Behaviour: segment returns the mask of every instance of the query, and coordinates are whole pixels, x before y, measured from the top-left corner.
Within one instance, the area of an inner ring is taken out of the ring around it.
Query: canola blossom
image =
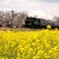
[[[0,59],[59,59],[59,30],[57,29],[53,30],[43,29],[42,30],[28,31],[9,31],[11,30],[7,31],[0,30]]]

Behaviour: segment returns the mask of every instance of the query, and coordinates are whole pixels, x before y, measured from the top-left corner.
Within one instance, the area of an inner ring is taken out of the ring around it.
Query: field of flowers
[[[47,29],[42,29],[42,30],[28,31],[10,31],[12,30],[6,31],[0,30],[0,59],[59,59],[59,30],[57,29],[52,30],[50,29],[51,30]]]

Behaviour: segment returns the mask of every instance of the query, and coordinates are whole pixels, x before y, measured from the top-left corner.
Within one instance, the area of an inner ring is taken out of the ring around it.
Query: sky
[[[47,15],[48,17],[57,16],[59,16],[59,0],[0,0],[0,10],[7,11],[8,10],[9,12],[9,10],[22,11],[26,11],[30,13],[31,14],[39,14],[39,16],[44,15]],[[52,16],[50,16],[50,15],[51,15]],[[47,16],[44,16],[45,17]],[[42,17],[43,17],[43,16],[42,16]]]

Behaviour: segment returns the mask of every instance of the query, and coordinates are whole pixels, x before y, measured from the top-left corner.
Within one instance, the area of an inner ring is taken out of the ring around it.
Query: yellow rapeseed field
[[[6,31],[0,30],[0,59],[59,59],[59,30],[57,29],[52,30],[50,29],[42,29],[42,30],[28,31],[10,31],[12,30]]]

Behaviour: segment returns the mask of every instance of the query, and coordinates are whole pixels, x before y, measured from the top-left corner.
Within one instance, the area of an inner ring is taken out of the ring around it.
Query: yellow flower
[[[48,24],[47,29],[51,29],[51,26],[49,25]]]
[[[6,31],[0,30],[0,59],[9,59],[11,56],[11,59],[16,59],[14,58],[19,59],[59,59],[59,30],[54,30],[56,29],[52,30],[50,25],[46,27],[49,29],[36,30],[34,31],[15,31],[17,32],[13,31],[9,31],[11,30]]]
[[[43,55],[44,52],[41,50],[40,49],[37,53],[38,56]]]
[[[39,56],[34,56],[33,59],[39,59]]]

